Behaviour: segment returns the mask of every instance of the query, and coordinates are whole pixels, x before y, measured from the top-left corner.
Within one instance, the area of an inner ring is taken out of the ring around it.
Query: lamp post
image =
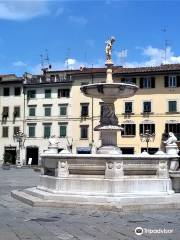
[[[147,151],[148,153],[149,146],[149,142],[154,142],[155,136],[155,135],[153,132],[151,135],[150,130],[146,129],[148,130],[144,130],[146,131],[142,134],[140,134],[141,143],[142,142],[146,142],[147,146]]]
[[[15,135],[14,133],[14,138],[18,143],[17,158],[17,159],[16,163],[17,167],[21,167],[22,166],[20,158],[20,153],[22,145],[22,143],[25,137],[24,133],[20,131],[18,131]]]

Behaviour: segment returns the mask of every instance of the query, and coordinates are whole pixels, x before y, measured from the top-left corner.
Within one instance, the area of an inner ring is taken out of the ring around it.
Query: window
[[[122,126],[124,129],[125,130],[121,131],[121,136],[135,136],[136,134],[136,125],[134,124],[122,124]]]
[[[128,78],[122,78],[121,81],[123,83],[136,84],[136,78],[132,77],[134,78],[130,78],[126,77]]]
[[[9,96],[10,94],[10,89],[8,88],[4,88],[3,91],[3,96]]]
[[[60,124],[60,138],[63,138],[67,136],[67,124]]]
[[[19,106],[15,106],[14,108],[14,112],[13,115],[14,113],[14,118],[19,117],[20,117],[20,107]]]
[[[146,124],[140,124],[140,134],[145,134],[145,133],[148,129],[150,134],[155,134],[155,124],[151,123],[150,124],[144,123]]]
[[[180,134],[180,123],[166,123],[165,126],[165,133],[168,134],[169,132],[173,132],[175,134]]]
[[[36,115],[36,107],[34,106],[29,106],[29,116],[31,116],[31,117]]]
[[[31,138],[34,138],[35,136],[35,129],[36,125],[34,124],[29,124],[28,129],[29,127],[28,132],[29,134],[27,135]]]
[[[125,113],[132,113],[133,112],[132,109],[132,102],[125,102]]]
[[[9,128],[6,126],[2,128],[2,137],[7,138],[8,136]]]
[[[36,90],[28,90],[27,95],[28,98],[31,99],[37,98],[36,97]]]
[[[15,135],[20,131],[20,127],[19,126],[15,126],[14,129],[14,135]]]
[[[151,111],[151,102],[150,101],[146,101],[144,102],[143,103],[143,113],[150,113]]]
[[[67,105],[60,105],[60,116],[66,116],[67,114]]]
[[[16,96],[20,96],[21,92],[21,88],[19,87],[15,87],[14,92],[15,97]]]
[[[171,112],[177,112],[177,101],[170,101],[172,100],[168,101],[168,111]]]
[[[46,89],[45,92],[45,98],[51,98],[51,89]]]
[[[81,117],[88,117],[89,113],[89,104],[81,104]]]
[[[180,87],[180,76],[170,75],[172,76],[164,76],[164,87],[169,88],[167,87],[171,88]]]
[[[9,107],[3,107],[3,113],[2,114],[3,118],[5,118],[9,117]]]
[[[155,88],[155,77],[144,77],[140,78],[140,88],[144,88],[147,89],[151,88]]]
[[[64,97],[69,98],[70,94],[70,89],[58,89],[58,98]]]
[[[49,124],[44,124],[44,138],[49,138],[51,134],[51,125]]]
[[[50,106],[46,106],[44,109],[45,116],[51,116],[51,107]]]
[[[80,128],[80,132],[81,130],[80,135],[81,139],[88,139],[88,127],[90,126],[86,125],[81,125]]]

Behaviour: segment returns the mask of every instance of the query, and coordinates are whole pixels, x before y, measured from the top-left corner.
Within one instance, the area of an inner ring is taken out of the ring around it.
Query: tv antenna
[[[67,48],[67,55],[65,61],[67,71],[69,68],[69,60],[70,56],[71,48]]]
[[[122,66],[126,66],[125,65],[127,54],[127,49],[122,49],[119,54],[120,60]]]
[[[164,64],[166,64],[167,60],[167,48],[169,44],[168,43],[167,36],[166,38],[167,33],[167,29],[165,26],[162,30],[162,31],[164,34]]]
[[[51,70],[52,66],[52,64],[51,66],[48,53],[48,51],[49,50],[45,49],[45,54],[43,55],[42,53],[40,56],[41,65],[41,69],[44,75],[50,68]]]

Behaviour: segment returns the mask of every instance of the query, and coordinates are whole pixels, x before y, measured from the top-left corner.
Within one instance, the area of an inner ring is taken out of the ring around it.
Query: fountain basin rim
[[[140,88],[135,84],[127,83],[118,83],[112,82],[114,83],[109,83],[103,82],[105,83],[94,83],[81,86],[80,89],[87,88],[87,87],[90,88],[96,86],[101,86],[101,85],[109,87],[110,86],[114,86],[112,87],[116,86],[114,87],[118,86],[116,87],[123,86],[127,86],[132,87],[138,89]]]
[[[140,154],[133,155],[129,154],[117,155],[97,154],[59,154],[61,153],[57,154],[48,153],[44,154],[41,154],[41,157],[46,158],[52,157],[53,158],[67,159],[80,158],[78,159],[84,158],[90,159],[89,158],[107,159],[111,160],[120,159],[118,160],[134,159],[140,160],[149,159],[155,159],[153,160],[160,159],[164,160],[173,159],[177,159],[177,155],[148,155],[144,156]]]
[[[96,83],[94,84],[90,84],[81,86],[80,91],[86,96],[104,99],[112,99],[125,98],[133,96],[138,89],[138,86],[134,84],[118,83]]]

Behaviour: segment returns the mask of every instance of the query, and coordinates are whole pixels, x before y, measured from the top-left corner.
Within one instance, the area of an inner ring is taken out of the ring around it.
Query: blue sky
[[[40,60],[40,54],[46,55],[46,49],[48,49],[48,53],[53,69],[66,69],[65,61],[68,57],[68,64],[69,68],[78,68],[81,66],[103,66],[105,59],[104,53],[105,41],[112,35],[116,37],[116,40],[113,51],[113,59],[115,64],[120,65],[122,64],[127,67],[146,66],[158,65],[165,62],[165,55],[164,51],[165,39],[167,39],[166,63],[180,63],[180,36],[179,32],[180,20],[180,1],[119,1],[104,0],[88,1],[64,1],[40,0],[0,1],[0,74],[7,73],[13,73],[20,75],[27,71],[28,72],[39,73],[41,67]],[[166,32],[162,31],[166,27]]]

